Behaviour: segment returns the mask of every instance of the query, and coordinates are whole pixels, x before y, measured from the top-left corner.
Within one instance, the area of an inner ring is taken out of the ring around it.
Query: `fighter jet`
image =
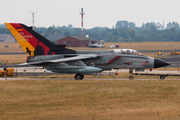
[[[83,51],[77,51],[65,48],[65,45],[57,45],[51,42],[33,30],[32,27],[29,27],[23,24],[17,23],[5,23],[7,27],[19,43],[23,49],[28,55],[26,63],[20,64],[23,65],[29,65],[42,66],[48,70],[54,72],[58,73],[77,74],[74,76],[75,80],[82,80],[84,77],[84,75],[88,75],[94,73],[99,73],[103,71],[110,71],[113,69],[129,69],[130,76],[129,79],[134,79],[133,75],[132,77],[133,70],[140,71],[144,71],[144,69],[149,69],[163,67],[169,65],[169,64],[164,61],[161,60],[156,58],[149,57],[135,50],[131,49],[117,49],[105,50]]]

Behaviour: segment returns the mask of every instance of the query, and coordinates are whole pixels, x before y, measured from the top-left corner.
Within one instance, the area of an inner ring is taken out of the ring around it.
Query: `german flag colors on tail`
[[[26,53],[31,56],[42,55],[47,55],[64,54],[72,54],[76,53],[76,51],[68,49],[65,48],[65,45],[56,45],[45,38],[33,30],[32,31],[32,27],[27,27],[26,25],[18,23],[5,23],[5,24],[15,38],[21,46]]]
[[[20,24],[14,23],[15,24],[11,23],[5,23],[5,24],[12,34],[21,46],[26,53],[31,56],[34,56],[34,52],[30,52],[33,51],[35,51],[35,47],[31,44],[28,42],[28,38],[31,38],[31,40],[33,36],[27,32],[26,33],[23,27],[22,29],[22,26]]]

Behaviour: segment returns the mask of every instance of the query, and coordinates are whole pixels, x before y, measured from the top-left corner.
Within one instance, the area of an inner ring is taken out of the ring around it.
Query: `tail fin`
[[[28,27],[25,25],[18,23],[5,23],[7,27],[18,42],[26,53],[31,56],[42,55],[47,55],[64,54],[75,54],[76,52],[76,51],[68,49],[65,48],[65,45],[56,45],[45,38],[33,30],[32,31],[32,27]]]

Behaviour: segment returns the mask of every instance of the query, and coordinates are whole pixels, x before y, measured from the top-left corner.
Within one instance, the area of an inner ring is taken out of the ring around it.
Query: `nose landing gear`
[[[135,78],[131,75],[133,74],[133,69],[129,69],[129,73],[130,75],[129,80],[133,80]]]

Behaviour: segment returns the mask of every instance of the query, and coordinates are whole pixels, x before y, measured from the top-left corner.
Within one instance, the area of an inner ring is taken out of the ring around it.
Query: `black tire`
[[[81,81],[84,77],[84,75],[81,75]]]
[[[134,80],[134,78],[135,77],[131,76],[130,75],[129,80]]]
[[[165,78],[164,74],[163,76],[162,74],[160,77],[161,80],[164,80]]]
[[[74,80],[82,80],[84,77],[84,75],[78,74],[76,74],[74,78],[76,79]]]

